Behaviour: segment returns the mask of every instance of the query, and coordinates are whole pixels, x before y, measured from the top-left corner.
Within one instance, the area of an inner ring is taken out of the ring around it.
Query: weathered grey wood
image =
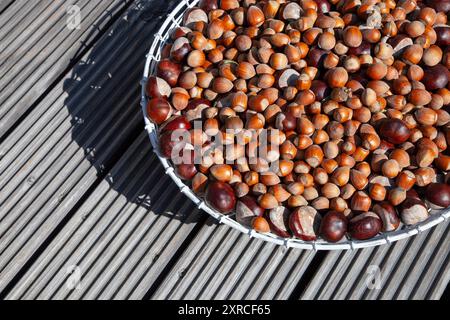
[[[434,228],[415,237],[398,242],[391,245],[345,253],[339,252],[330,253],[323,262],[301,297],[303,299],[423,299],[428,298],[439,299],[444,291],[449,278],[450,270],[448,260],[450,238],[448,234],[449,228],[448,221]],[[369,283],[375,284],[371,275],[375,267],[380,269],[380,287],[368,287]]]
[[[142,73],[144,56],[152,40],[152,32],[162,20],[160,16],[178,1],[147,1],[145,7],[134,7],[109,30],[100,42],[93,44],[92,40],[118,10],[127,5],[125,0],[101,0],[35,1],[16,0],[0,17],[0,136],[10,128],[16,128],[0,146],[0,294],[45,240],[50,243],[9,293],[8,299],[140,299],[155,288],[152,299],[285,299],[291,296],[315,256],[314,252],[279,247],[253,239],[226,226],[218,226],[210,219],[191,240],[189,235],[204,214],[195,209],[192,203],[180,194],[151,152],[147,137],[143,134],[128,148],[129,141],[142,126],[138,83]],[[387,246],[355,251],[328,253],[300,298],[305,299],[439,299],[450,281],[449,222],[419,236]],[[85,46],[94,46],[18,126],[15,122],[64,70]],[[82,9],[82,30],[69,30],[66,26],[66,7],[74,2]],[[381,290],[368,290],[367,285],[369,267],[378,266],[381,271]],[[70,214],[70,218],[54,239],[49,239],[50,234]],[[69,274],[75,266],[81,273],[80,286],[73,289],[68,285],[77,283],[76,274]],[[97,178],[118,159],[120,160],[102,181]],[[185,241],[191,241],[184,252],[176,252]],[[174,260],[175,265],[165,273]],[[161,277],[162,283],[155,287]]]
[[[2,64],[0,68],[1,81],[5,84],[0,90],[0,103],[2,107],[0,111],[0,137],[13,126],[18,119],[31,107],[33,103],[64,70],[75,57],[80,49],[91,42],[93,37],[110,19],[112,15],[126,5],[126,0],[89,1],[83,0],[77,1],[54,1],[44,0],[42,6],[49,2],[53,3],[47,8],[49,16],[41,13],[37,10],[30,13],[26,20],[31,25],[36,24],[36,30],[32,27],[26,29],[21,33],[11,32],[9,37],[19,38],[11,45],[5,46],[2,56]],[[79,29],[70,30],[67,25],[67,7],[71,4],[79,4],[82,20]]]
[[[147,23],[148,9],[154,12],[170,10],[166,3],[158,7],[149,2],[146,8],[133,7],[83,59],[74,69],[68,77],[62,80],[36,108],[36,113],[32,113],[24,121],[0,147],[0,232],[0,292],[8,283],[43,242],[65,217],[84,194],[97,180],[98,174],[103,174],[104,168],[142,124],[142,117],[139,106],[139,81],[142,73],[144,57],[150,43],[142,40],[142,34],[148,34],[148,39],[151,40],[152,31],[158,23],[158,18]]]
[[[201,213],[178,191],[176,186],[164,172],[155,155],[151,153],[147,136],[143,133],[114,168],[109,176],[101,183],[78,211],[16,286],[7,298],[12,299],[107,299],[142,298],[162,271],[194,226]],[[81,272],[80,286],[73,291],[67,284],[73,279],[67,272],[71,266],[76,266]],[[150,274],[149,282],[140,280]],[[111,177],[116,177],[114,182],[108,181]]]
[[[448,223],[440,224],[435,228],[410,240],[411,244],[407,251],[402,256],[397,265],[395,272],[391,277],[388,284],[385,284],[381,293],[377,298],[384,299],[405,299],[405,295],[399,295],[399,287],[405,287],[409,293],[410,289],[407,287],[413,284],[403,282],[410,277],[415,277],[414,272],[420,272],[420,276],[425,278],[426,282],[433,281],[429,276],[428,269],[424,274],[418,270],[415,270],[414,265],[420,266],[422,264],[418,261],[424,260],[428,260],[427,252],[442,244],[439,240],[440,240],[444,233],[445,237],[444,243],[450,241],[450,237],[447,237],[448,233]]]
[[[251,238],[227,227],[207,224],[202,229],[151,298],[156,299],[254,299],[258,298],[271,299],[286,299],[292,293],[303,273],[304,269],[314,256],[314,252],[307,252],[299,250],[290,250]],[[293,275],[289,271],[297,271]]]
[[[5,11],[7,7],[13,3],[15,1],[13,0],[3,0],[0,4],[0,13]]]

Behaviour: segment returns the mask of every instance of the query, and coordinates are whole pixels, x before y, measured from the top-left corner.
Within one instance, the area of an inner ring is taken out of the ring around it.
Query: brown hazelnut
[[[361,191],[357,191],[353,196],[351,202],[351,209],[357,211],[365,212],[369,211],[372,203],[370,198],[365,192]]]

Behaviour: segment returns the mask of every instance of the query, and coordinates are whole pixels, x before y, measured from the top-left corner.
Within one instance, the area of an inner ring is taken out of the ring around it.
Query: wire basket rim
[[[259,239],[288,248],[294,248],[317,251],[320,250],[353,250],[361,248],[368,248],[388,244],[417,235],[447,220],[450,216],[450,208],[433,212],[427,220],[413,226],[407,226],[392,232],[383,233],[371,239],[362,241],[346,238],[336,243],[328,242],[322,239],[314,241],[305,241],[294,238],[283,238],[271,233],[259,233],[252,229],[241,224],[228,216],[222,214],[208,206],[205,201],[196,196],[187,185],[175,174],[175,170],[168,160],[162,157],[159,152],[158,133],[158,127],[148,119],[146,109],[147,103],[146,90],[146,86],[148,78],[153,72],[156,64],[159,60],[161,49],[169,37],[170,31],[175,27],[179,27],[184,13],[188,9],[194,7],[200,0],[182,0],[169,14],[156,34],[146,58],[143,78],[141,82],[141,104],[145,125],[153,150],[163,166],[166,174],[170,176],[183,193],[201,210],[206,212],[221,224],[225,224],[234,229],[246,234],[250,237]]]

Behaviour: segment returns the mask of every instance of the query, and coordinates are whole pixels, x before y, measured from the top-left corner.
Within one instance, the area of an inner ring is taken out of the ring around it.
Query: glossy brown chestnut
[[[146,91],[148,96],[151,98],[168,98],[170,95],[172,90],[168,83],[163,79],[158,77],[152,76],[148,79]]]
[[[181,69],[181,65],[177,63],[175,63],[168,59],[163,59],[158,63],[157,70],[157,76],[165,80],[170,86],[175,87],[178,81],[178,78],[182,70]]]
[[[411,132],[403,121],[399,119],[389,119],[382,121],[380,128],[380,135],[389,142],[395,144],[400,144],[405,142],[410,138]]]
[[[176,139],[172,135],[172,131],[168,131],[164,133],[159,137],[159,143],[161,155],[165,158],[169,159],[172,158],[172,154],[174,151],[176,155],[177,150],[179,155],[181,151],[182,150],[186,143],[182,141]],[[175,146],[177,148],[174,150]]]
[[[372,238],[378,234],[382,229],[382,222],[380,218],[375,213],[371,212],[367,212],[361,214],[350,220],[348,228],[349,233],[353,239],[360,240],[366,240]]]
[[[291,214],[289,220],[289,225],[291,230],[297,238],[301,239],[305,241],[312,241],[317,239],[319,232],[321,221],[321,217],[317,210],[310,206],[303,206],[298,208],[293,212]]]
[[[173,110],[169,103],[164,99],[160,98],[157,98],[150,100],[147,105],[147,113],[151,120],[155,122],[155,123],[159,125],[164,123],[165,121],[169,119],[172,114]]]
[[[436,45],[443,47],[450,45],[450,27],[448,26],[438,26],[434,28],[434,32],[435,31],[437,36]]]
[[[424,203],[420,199],[409,197],[404,201],[400,207],[400,215],[402,222],[408,225],[413,225],[424,221],[428,219],[429,215],[428,211]]]
[[[450,206],[450,187],[448,184],[438,183],[431,183],[426,189],[425,195],[428,202],[433,209],[442,209],[446,208]]]
[[[320,228],[320,236],[327,241],[332,242],[337,242],[341,240],[345,235],[347,231],[347,217],[343,213],[335,211],[330,211],[323,217]]]
[[[176,172],[179,177],[184,180],[192,180],[197,173],[198,172],[195,165],[193,164],[181,164],[177,166],[176,167]]]
[[[378,203],[373,207],[373,211],[379,216],[383,223],[382,231],[384,232],[388,232],[397,230],[400,224],[400,219],[396,211],[394,206],[387,202],[380,202],[382,203]]]
[[[211,207],[224,214],[231,213],[234,209],[236,205],[236,197],[232,188],[229,184],[222,182],[213,182],[209,184],[206,193],[206,201]]]
[[[200,0],[198,7],[207,12],[218,9],[219,7],[218,2],[220,1],[218,0]]]
[[[273,233],[281,237],[287,238],[290,237],[289,226],[288,228],[289,222],[289,218],[290,214],[289,210],[282,206],[279,206],[269,211],[266,215],[266,219],[268,222]]]
[[[161,132],[172,132],[176,130],[189,130],[191,129],[191,125],[190,123],[185,116],[174,116],[174,117],[170,119],[160,128]]]
[[[425,74],[422,80],[423,84],[425,84],[427,90],[434,90],[441,89],[446,87],[449,81],[449,78],[450,74],[448,69],[444,66],[440,64],[437,65],[432,67],[430,67],[425,69]]]

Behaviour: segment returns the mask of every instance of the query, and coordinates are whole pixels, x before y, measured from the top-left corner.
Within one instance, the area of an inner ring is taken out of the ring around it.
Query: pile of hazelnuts
[[[307,241],[322,239],[335,243],[346,237],[359,240],[369,239],[383,232],[392,232],[403,226],[411,226],[427,220],[434,210],[450,207],[450,155],[447,146],[450,142],[450,27],[448,23],[450,0],[203,0],[185,12],[182,25],[172,31],[170,41],[164,47],[154,75],[147,80],[148,116],[159,127],[160,153],[170,159],[176,147],[188,160],[174,165],[177,174],[214,209],[261,233],[271,232],[281,237],[294,237]],[[264,130],[269,133],[265,156],[248,162],[255,153],[249,137]],[[214,149],[209,138],[218,135],[228,148],[224,151]],[[194,147],[209,154],[196,164],[191,154]],[[185,132],[191,139],[189,143],[174,138],[173,131]]]

